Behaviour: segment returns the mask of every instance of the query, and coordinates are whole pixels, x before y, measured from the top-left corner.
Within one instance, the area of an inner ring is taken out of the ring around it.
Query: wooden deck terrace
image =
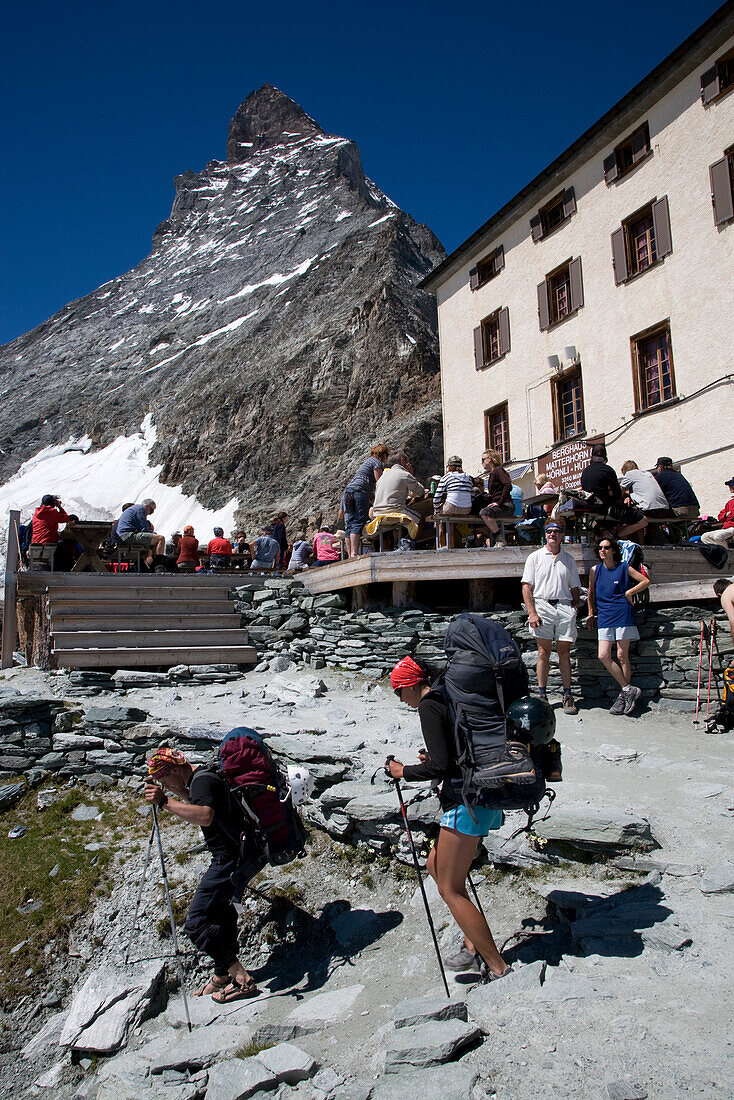
[[[352,591],[352,606],[361,607],[379,591],[374,586],[390,584],[392,606],[402,606],[416,598],[416,586],[428,583],[468,582],[468,606],[476,611],[493,607],[497,582],[514,581],[518,586],[527,558],[538,546],[489,549],[426,550],[369,554],[327,566],[307,569],[297,575],[313,595],[348,590]],[[650,600],[655,603],[690,602],[714,598],[713,581],[734,571],[734,552],[730,552],[728,566],[720,571],[711,567],[697,549],[691,546],[645,547],[645,560],[651,575]],[[591,546],[570,542],[563,547],[575,558],[583,584],[596,560]],[[440,589],[433,587],[434,596],[440,596]],[[438,598],[437,603],[452,602]]]

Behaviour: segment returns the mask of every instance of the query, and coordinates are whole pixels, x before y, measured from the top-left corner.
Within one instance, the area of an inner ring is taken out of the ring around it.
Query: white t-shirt
[[[621,486],[630,490],[631,499],[641,510],[646,511],[661,509],[670,510],[669,503],[656,479],[650,472],[641,470],[630,470],[618,479]]]
[[[557,555],[553,555],[545,545],[540,549],[530,554],[526,561],[521,581],[532,586],[534,598],[550,600],[556,599],[573,600],[571,589],[580,587],[580,580],[575,560],[568,551],[561,549]]]

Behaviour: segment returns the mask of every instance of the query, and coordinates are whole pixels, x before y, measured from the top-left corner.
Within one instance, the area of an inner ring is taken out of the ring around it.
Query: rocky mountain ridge
[[[145,416],[152,415],[157,440],[149,461],[161,465],[160,482],[176,485],[211,510],[236,496],[248,525],[282,506],[298,519],[333,509],[353,468],[376,440],[410,448],[420,473],[429,474],[442,460],[435,301],[416,285],[444,254],[435,236],[392,203],[365,175],[355,143],[328,134],[285,94],[267,85],[248,96],[231,121],[226,163],[212,160],[202,172],[179,175],[171,215],[155,229],[152,252],[136,268],[72,303],[32,331],[0,349],[0,375],[5,398],[0,413],[0,478],[6,480],[43,448],[88,435],[96,449],[137,431]]]

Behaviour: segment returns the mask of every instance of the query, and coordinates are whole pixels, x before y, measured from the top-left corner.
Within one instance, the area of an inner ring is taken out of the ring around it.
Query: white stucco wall
[[[480,468],[479,456],[485,445],[483,411],[507,400],[512,461],[536,458],[554,445],[550,372],[547,357],[575,344],[581,360],[587,435],[606,433],[610,461],[617,469],[630,457],[645,469],[661,454],[672,455],[694,486],[704,511],[718,511],[729,496],[723,479],[734,476],[734,386],[725,383],[699,396],[635,417],[630,337],[669,318],[677,396],[686,397],[724,375],[734,374],[734,221],[717,229],[713,220],[708,169],[734,142],[734,90],[704,109],[700,97],[700,73],[734,45],[734,36],[646,110],[641,110],[569,174],[557,176],[542,194],[535,195],[495,237],[488,238],[437,288],[445,443],[446,452],[462,455],[466,469]],[[663,262],[621,286],[615,287],[610,237],[623,220],[645,204],[668,195],[673,251]],[[553,268],[578,255],[582,258],[584,307],[546,333],[539,330],[536,287]],[[511,349],[501,361],[480,371],[475,370],[473,330],[488,313],[509,306]],[[647,118],[653,154],[611,187],[605,184],[602,163],[615,145]],[[528,219],[563,187],[574,186],[578,211],[547,239],[533,243]],[[469,268],[502,243],[506,265],[499,275],[473,293],[469,287]]]

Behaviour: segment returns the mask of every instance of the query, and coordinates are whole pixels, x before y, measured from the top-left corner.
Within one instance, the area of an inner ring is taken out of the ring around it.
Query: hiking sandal
[[[481,980],[483,983],[487,983],[501,979],[515,971],[512,966],[508,965],[502,974],[496,974],[489,969],[486,963],[482,963],[480,971]]]
[[[223,977],[212,975],[204,986],[192,995],[198,997],[213,995],[215,992],[224,990],[230,984],[230,980],[229,976]]]
[[[248,981],[243,984],[233,981],[228,983],[225,988],[212,995],[212,1000],[218,1004],[227,1004],[242,999],[248,999],[260,995],[261,991],[251,977]]]

